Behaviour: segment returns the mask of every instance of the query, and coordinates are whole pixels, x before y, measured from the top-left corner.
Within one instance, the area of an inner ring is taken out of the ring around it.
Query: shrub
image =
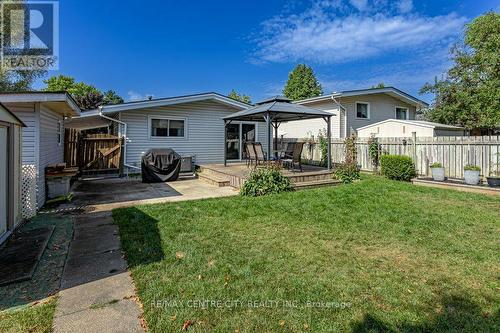
[[[464,166],[464,171],[481,171],[481,168],[479,166],[473,165],[467,164],[469,165]]]
[[[359,168],[354,164],[347,164],[343,163],[338,166],[335,170],[334,174],[334,178],[338,179],[344,183],[350,183],[354,181],[355,180],[360,179],[360,175]]]
[[[431,168],[441,168],[443,167],[441,163],[437,162],[435,162],[431,164],[430,167]]]
[[[345,158],[344,162],[337,166],[333,176],[344,183],[350,183],[355,180],[360,178],[359,174],[359,170],[357,164],[357,159],[356,136],[351,136],[344,139],[345,147]]]
[[[253,171],[240,189],[240,194],[246,196],[259,196],[284,192],[291,191],[292,187],[289,179],[282,174],[280,168],[272,166],[269,166],[257,169]]]
[[[380,160],[381,162],[381,171],[383,175],[390,179],[396,180],[409,181],[416,175],[415,167],[411,158],[407,156],[395,155],[383,155]]]

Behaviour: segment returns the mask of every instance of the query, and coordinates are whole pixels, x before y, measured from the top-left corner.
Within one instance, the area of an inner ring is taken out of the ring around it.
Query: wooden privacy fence
[[[444,165],[447,178],[463,178],[463,167],[469,163],[481,167],[481,175],[487,176],[500,171],[500,136],[479,136],[477,137],[437,137],[415,138],[378,138],[380,154],[393,154],[410,156],[414,160],[417,171],[420,176],[431,176],[430,165],[436,161]],[[368,138],[358,138],[356,142],[358,163],[364,171],[373,171],[374,167],[370,158]],[[318,143],[305,143],[302,158],[312,163],[316,163],[322,158]],[[343,162],[345,151],[344,139],[332,139],[331,143],[332,163],[339,163]],[[289,139],[285,141],[294,141]]]
[[[65,135],[65,161],[68,167],[77,167],[81,170],[92,171],[99,171],[120,170],[122,165],[121,156],[122,158],[122,143],[119,137],[108,134],[92,134],[83,136],[78,130],[68,129]]]

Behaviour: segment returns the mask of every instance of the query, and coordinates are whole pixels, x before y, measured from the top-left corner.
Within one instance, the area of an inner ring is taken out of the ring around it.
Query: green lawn
[[[363,180],[354,184],[255,198],[236,197],[135,207],[116,210],[112,213],[120,228],[121,239],[144,310],[144,316],[151,332],[179,331],[185,322],[192,332],[351,332],[422,331],[457,332],[491,332],[500,330],[499,304],[500,248],[500,198],[459,192],[424,188],[366,175]]]
[[[19,309],[0,312],[0,332],[11,333],[25,332],[36,333],[47,333],[52,332],[52,323],[57,301],[55,297],[51,297],[40,303],[34,305],[24,306]]]

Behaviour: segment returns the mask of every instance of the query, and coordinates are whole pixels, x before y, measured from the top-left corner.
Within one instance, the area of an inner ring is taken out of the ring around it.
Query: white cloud
[[[154,95],[150,94],[142,94],[132,90],[130,92],[129,90],[127,94],[128,96],[128,100],[131,101],[138,101],[145,100],[149,98],[149,96],[154,97]]]
[[[341,15],[330,6],[320,4],[314,5],[304,13],[284,16],[278,16],[264,22],[261,37],[257,41],[258,49],[254,54],[254,62],[287,62],[306,61],[327,64],[346,62],[376,56],[390,52],[415,50],[441,44],[448,47],[450,40],[454,39],[461,31],[466,18],[458,16],[452,13],[447,15],[431,17],[414,14],[391,14],[383,11],[366,13],[353,13]],[[399,10],[412,10],[407,3]]]
[[[411,0],[402,0],[397,4],[398,8],[401,13],[407,13],[413,10],[413,1]]]
[[[349,0],[350,4],[355,7],[360,11],[366,10],[368,6],[368,1],[366,0]]]

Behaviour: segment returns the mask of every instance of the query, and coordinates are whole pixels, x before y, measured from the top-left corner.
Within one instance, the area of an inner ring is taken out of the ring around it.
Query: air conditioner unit
[[[189,173],[187,172],[193,173],[194,171],[194,163],[195,157],[194,155],[188,156],[182,156],[181,159],[181,168],[180,172],[183,173]]]

